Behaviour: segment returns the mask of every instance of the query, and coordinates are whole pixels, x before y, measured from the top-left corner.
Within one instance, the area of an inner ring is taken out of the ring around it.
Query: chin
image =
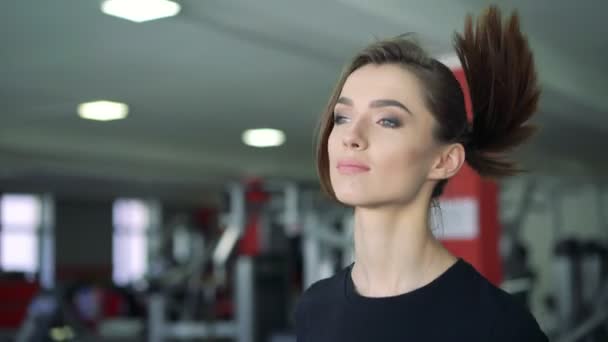
[[[372,203],[371,199],[368,195],[351,191],[351,192],[338,191],[334,190],[337,199],[341,203],[347,206],[353,206],[351,207],[360,206],[364,206],[371,205]]]
[[[402,203],[403,199],[396,194],[386,193],[370,193],[370,191],[358,191],[360,190],[353,191],[352,188],[345,191],[344,189],[334,188],[335,198],[341,203],[346,206],[353,207],[370,208],[376,208],[393,205],[397,203]]]

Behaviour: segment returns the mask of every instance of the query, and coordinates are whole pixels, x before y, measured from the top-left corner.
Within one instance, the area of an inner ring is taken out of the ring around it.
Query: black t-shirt
[[[468,342],[489,341],[548,342],[547,338],[527,309],[509,294],[491,284],[466,261],[459,259],[456,263],[431,283],[408,293],[389,297],[374,298],[362,296],[356,292],[351,276],[352,264],[330,278],[318,281],[305,291],[299,300],[295,311],[297,342],[380,341],[464,341]]]

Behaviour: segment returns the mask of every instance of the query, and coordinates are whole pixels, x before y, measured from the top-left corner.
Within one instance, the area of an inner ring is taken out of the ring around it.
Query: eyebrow
[[[370,108],[393,107],[397,107],[402,109],[406,111],[407,113],[412,114],[412,112],[404,105],[400,102],[395,100],[389,99],[379,99],[371,102]],[[352,100],[348,98],[344,97],[340,97],[336,102],[342,104],[349,106],[353,106],[354,104]]]

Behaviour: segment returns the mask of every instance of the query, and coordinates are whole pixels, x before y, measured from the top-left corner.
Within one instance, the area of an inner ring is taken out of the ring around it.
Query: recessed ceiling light
[[[101,6],[102,12],[109,15],[118,17],[139,23],[141,22],[153,20],[177,15],[179,13],[181,6],[173,1],[165,0],[104,0]]]
[[[244,131],[242,135],[242,139],[244,143],[250,146],[257,147],[270,147],[279,146],[283,144],[285,140],[285,135],[282,131],[274,129],[266,128],[259,129],[252,129]]]
[[[93,102],[83,103],[78,106],[78,113],[81,118],[85,119],[101,121],[109,121],[113,120],[124,119],[128,114],[128,108],[127,104],[108,101],[97,101]]]

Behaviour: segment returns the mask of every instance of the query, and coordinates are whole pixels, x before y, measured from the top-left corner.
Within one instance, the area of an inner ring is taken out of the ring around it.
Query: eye
[[[395,119],[389,119],[385,118],[378,121],[382,126],[389,128],[397,128],[401,125],[399,120]]]
[[[333,123],[336,125],[342,124],[347,118],[346,117],[336,113],[333,116]]]

